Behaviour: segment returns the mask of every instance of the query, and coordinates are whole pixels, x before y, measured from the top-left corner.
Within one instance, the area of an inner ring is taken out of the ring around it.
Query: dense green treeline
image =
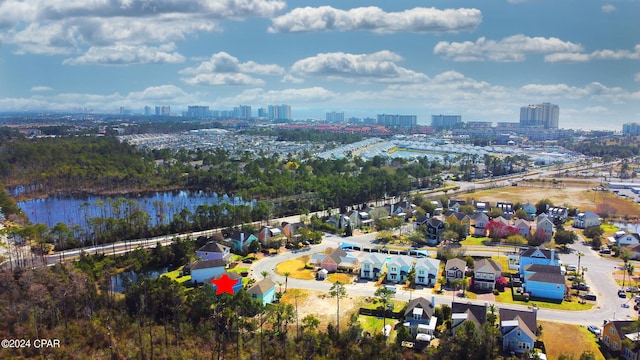
[[[60,138],[17,139],[0,139],[0,175],[6,186],[27,185],[38,184],[37,189],[46,193],[60,191],[81,191],[98,193],[116,190],[121,191],[138,191],[142,189],[168,186],[176,178],[162,168],[156,168],[151,158],[145,157],[145,153],[112,137],[66,137]]]

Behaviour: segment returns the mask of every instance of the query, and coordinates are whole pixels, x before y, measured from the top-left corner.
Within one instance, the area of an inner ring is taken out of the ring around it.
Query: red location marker
[[[220,278],[211,280],[211,281],[216,287],[216,296],[225,292],[234,295],[234,291],[233,287],[237,284],[238,280],[232,279],[225,273]]]

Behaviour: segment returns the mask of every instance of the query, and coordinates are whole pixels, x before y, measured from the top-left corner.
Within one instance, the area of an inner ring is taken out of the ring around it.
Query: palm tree
[[[622,248],[619,255],[620,259],[622,259],[624,263],[623,274],[623,280],[622,287],[624,288],[626,278],[627,268],[629,261],[631,257],[629,251],[624,248]]]
[[[332,297],[336,297],[337,303],[337,325],[336,330],[339,335],[339,299],[346,296],[346,290],[343,284],[339,281],[338,281],[330,288],[330,292],[329,292]]]
[[[395,292],[386,288],[387,287],[380,287],[375,291],[374,295],[378,297],[383,306],[383,330],[385,326],[386,328],[386,317],[387,305],[390,303],[393,309],[393,302],[391,302],[391,299],[395,296]]]
[[[265,278],[270,274],[265,270],[264,269],[261,273],[261,274],[263,277],[264,278]]]
[[[290,272],[286,271],[288,272],[284,272],[283,274],[285,277],[285,292],[287,292],[288,286],[288,277],[290,276]]]
[[[579,274],[580,270],[581,257],[585,255],[583,252],[579,251],[577,252],[578,260],[578,265],[577,270]]]

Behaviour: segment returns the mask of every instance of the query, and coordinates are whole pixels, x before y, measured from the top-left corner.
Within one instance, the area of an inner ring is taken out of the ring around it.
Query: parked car
[[[586,284],[581,282],[581,283],[574,282],[573,284],[572,282],[571,288],[574,289],[588,291],[590,288],[590,286]]]
[[[601,332],[600,328],[594,325],[588,325],[588,330],[597,336],[598,336],[602,333]]]
[[[618,293],[618,297],[622,298],[626,298],[627,297],[626,293],[624,289],[620,289],[619,291],[618,289],[617,295]]]
[[[578,268],[574,265],[566,265],[566,270],[569,271],[576,271],[577,269]]]
[[[242,263],[248,264],[252,264],[253,263],[253,259],[249,258],[242,260]]]
[[[611,254],[611,250],[609,249],[602,249],[598,252],[601,254]]]
[[[592,293],[588,293],[588,294],[583,295],[583,299],[587,300],[596,301],[597,299],[596,295]]]

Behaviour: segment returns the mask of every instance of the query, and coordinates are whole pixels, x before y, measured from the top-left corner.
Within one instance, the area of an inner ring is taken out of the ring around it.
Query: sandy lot
[[[328,294],[321,292],[308,290],[294,289],[289,289],[283,297],[282,302],[285,303],[295,305],[296,290],[298,294],[298,317],[300,320],[310,314],[316,316],[320,321],[320,327],[324,328],[330,323],[336,324],[336,299]],[[346,328],[351,314],[358,311],[362,298],[354,296],[349,296],[340,299],[340,317],[341,329]]]

